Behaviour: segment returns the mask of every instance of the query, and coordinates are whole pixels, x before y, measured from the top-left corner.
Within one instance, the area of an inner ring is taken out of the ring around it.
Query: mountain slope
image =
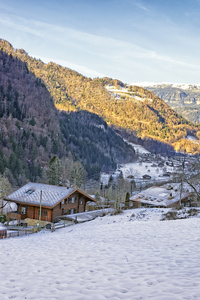
[[[120,129],[120,134],[124,131],[133,133],[139,139],[145,140],[149,139],[158,141],[173,146],[177,150],[182,150],[188,152],[200,152],[199,145],[186,140],[187,135],[191,135],[197,137],[198,127],[188,121],[179,115],[163,101],[157,96],[141,87],[133,86],[127,86],[119,81],[107,78],[99,79],[93,79],[87,78],[76,72],[53,63],[45,64],[39,60],[29,57],[24,50],[14,50],[10,44],[1,39],[0,48],[10,54],[26,62],[28,68],[47,88],[54,100],[55,106],[60,110],[64,110],[68,112],[72,111],[85,110],[97,114],[103,118],[108,124],[116,129]],[[123,93],[115,92],[121,89]]]
[[[70,151],[75,159],[81,161],[85,166],[88,172],[89,177],[101,170],[116,168],[117,163],[135,159],[135,150],[128,145],[111,129],[102,130],[108,125],[100,118],[92,113],[82,112],[80,116],[77,111],[74,115],[59,112],[56,108],[53,100],[45,85],[40,78],[36,78],[34,74],[27,68],[27,64],[17,58],[0,50],[0,154],[0,174],[7,176],[14,185],[21,185],[28,179],[33,181],[42,176],[42,168],[46,168],[51,156],[56,155],[60,158],[65,157]],[[88,120],[92,121],[88,124]]]

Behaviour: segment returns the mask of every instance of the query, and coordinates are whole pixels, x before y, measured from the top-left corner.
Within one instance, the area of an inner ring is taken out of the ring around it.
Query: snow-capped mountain
[[[178,88],[186,90],[200,89],[200,83],[196,84],[177,83],[163,82],[159,83],[151,82],[135,82],[131,84],[133,85],[142,86],[142,87],[147,88],[166,88],[164,87]]]

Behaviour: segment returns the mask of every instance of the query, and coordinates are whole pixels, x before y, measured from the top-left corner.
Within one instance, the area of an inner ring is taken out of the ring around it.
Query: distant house
[[[84,192],[78,189],[74,188],[69,188],[60,186],[56,186],[30,182],[24,186],[14,192],[5,198],[4,200],[16,203],[17,205],[17,211],[7,213],[8,219],[14,218],[15,220],[17,215],[19,219],[23,220],[27,218],[35,219],[39,219],[40,209],[40,202],[41,204],[41,220],[51,222],[55,221],[58,216],[64,215],[78,213],[85,211],[86,203],[89,201],[94,201],[96,200]]]
[[[137,208],[138,207],[176,207],[180,205],[181,204],[185,206],[191,206],[191,204],[193,200],[192,194],[191,192],[187,192],[183,191],[180,195],[180,190],[174,189],[172,187],[168,188],[170,187],[166,185],[161,187],[154,186],[147,189],[131,197],[130,199],[133,203],[133,207]]]

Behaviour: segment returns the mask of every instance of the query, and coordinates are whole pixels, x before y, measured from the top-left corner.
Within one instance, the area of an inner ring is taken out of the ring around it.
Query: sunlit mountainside
[[[173,145],[176,150],[185,150],[191,152],[199,147],[198,136],[198,127],[187,121],[183,118],[180,115],[176,114],[174,110],[170,109],[168,105],[164,105],[162,101],[154,94],[136,86],[131,86],[127,85],[122,87],[116,87],[112,85],[107,85],[106,88],[110,93],[113,98],[117,101],[132,101],[136,108],[136,110],[140,107],[146,107],[146,111],[143,110],[144,114],[142,115],[137,112],[137,115],[134,121],[135,128],[138,128],[137,133],[138,137],[141,131],[141,137],[144,138],[143,134],[154,139],[167,141],[169,144]],[[137,127],[139,123],[142,129],[142,131]],[[192,141],[188,142],[189,138],[191,141],[191,136],[193,136]],[[135,116],[135,112],[133,112],[133,116]],[[148,115],[147,119],[145,114]]]

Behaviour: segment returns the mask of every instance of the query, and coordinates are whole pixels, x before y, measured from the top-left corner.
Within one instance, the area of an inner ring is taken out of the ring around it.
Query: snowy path
[[[10,299],[21,300],[25,299],[44,300],[99,300],[104,299],[113,300],[126,299],[131,300],[148,299],[159,300],[200,299],[200,222],[199,218],[171,221],[129,221],[133,210],[117,216],[107,216],[90,222],[61,229],[53,233],[41,233],[26,237],[0,240],[0,300]]]

